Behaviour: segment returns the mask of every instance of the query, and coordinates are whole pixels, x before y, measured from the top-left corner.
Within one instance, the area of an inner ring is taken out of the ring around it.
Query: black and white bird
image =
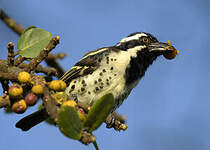
[[[114,106],[112,110],[116,110],[128,96],[132,90],[139,82],[144,75],[147,69],[153,62],[157,57],[163,54],[169,53],[175,49],[166,43],[159,42],[154,36],[148,33],[142,32],[138,32],[132,34],[127,37],[122,39],[115,45],[110,47],[106,47],[91,51],[84,55],[84,57],[78,62],[68,71],[63,75],[60,79],[66,82],[68,86],[65,92],[69,95],[73,96],[77,100],[83,103],[91,105],[101,97],[108,93],[112,93],[114,97],[115,101]],[[37,114],[19,121],[15,126],[25,131],[29,129],[33,126],[32,120],[38,120],[33,118],[40,114],[38,112]],[[39,121],[46,119],[42,113],[42,116]],[[30,121],[29,125],[26,124]]]

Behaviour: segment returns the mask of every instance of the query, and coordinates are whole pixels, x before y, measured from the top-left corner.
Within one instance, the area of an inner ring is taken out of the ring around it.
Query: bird
[[[101,97],[108,93],[112,93],[114,97],[114,103],[112,111],[115,111],[123,102],[129,95],[134,87],[138,84],[143,76],[144,76],[147,69],[159,56],[172,52],[175,48],[167,43],[159,42],[156,37],[149,33],[145,32],[135,32],[124,38],[120,40],[117,44],[113,46],[100,48],[96,50],[91,51],[86,54],[68,71],[59,79],[67,83],[67,87],[65,93],[73,97],[77,101],[90,105],[90,106]],[[22,129],[23,131],[27,131],[34,126],[39,123],[45,120],[48,116],[45,110],[40,110],[24,118],[17,122],[16,127]]]

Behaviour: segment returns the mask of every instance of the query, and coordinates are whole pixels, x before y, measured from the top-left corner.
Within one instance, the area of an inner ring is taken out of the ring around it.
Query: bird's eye
[[[149,43],[149,39],[147,37],[143,37],[142,40],[144,43]]]

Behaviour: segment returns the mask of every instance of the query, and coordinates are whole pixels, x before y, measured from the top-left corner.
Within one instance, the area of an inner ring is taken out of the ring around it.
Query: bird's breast
[[[68,87],[66,91],[66,93],[72,95],[76,95],[78,100],[81,102],[92,105],[93,103],[94,102],[104,95],[108,93],[112,93],[117,101],[117,99],[124,99],[125,92],[127,92],[126,85],[125,76],[125,72],[126,68],[129,63],[130,59],[130,56],[125,51],[121,51],[119,52],[114,52],[109,54],[105,54],[103,58],[100,63],[99,67],[91,74],[85,75],[72,80]]]

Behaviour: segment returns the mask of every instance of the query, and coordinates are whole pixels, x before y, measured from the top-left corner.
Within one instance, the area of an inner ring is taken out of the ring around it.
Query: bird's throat
[[[147,69],[153,62],[157,57],[157,56],[151,53],[145,52],[139,52],[137,55],[137,57],[131,57],[130,65],[126,68],[125,76],[126,80],[126,84],[128,85],[132,84],[143,77]]]

